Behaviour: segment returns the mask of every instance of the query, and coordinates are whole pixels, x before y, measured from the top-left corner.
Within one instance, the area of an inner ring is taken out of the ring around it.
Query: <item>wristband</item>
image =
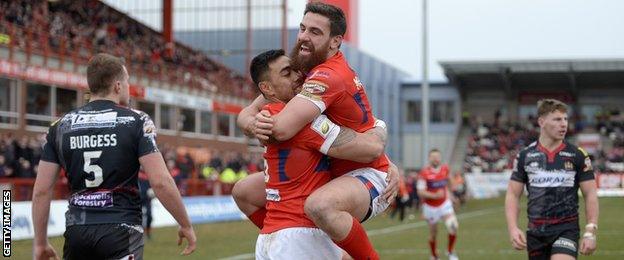
[[[587,229],[591,229],[595,231],[598,230],[598,226],[594,223],[589,223],[584,227]]]
[[[583,235],[583,239],[596,240],[596,235],[590,232],[585,232]]]

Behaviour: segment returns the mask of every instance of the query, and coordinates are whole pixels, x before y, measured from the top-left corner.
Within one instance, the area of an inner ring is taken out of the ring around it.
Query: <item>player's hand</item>
[[[256,114],[255,119],[256,119],[254,123],[254,133],[256,137],[257,138],[261,141],[268,140],[270,136],[272,133],[273,124],[273,120],[270,114],[267,110],[263,110]]]
[[[183,239],[186,238],[187,241],[188,239],[188,244],[182,252],[181,255],[188,255],[194,252],[196,247],[196,237],[193,229],[191,225],[190,227],[180,227],[178,233],[178,246],[182,244]]]
[[[391,162],[390,163],[386,180],[388,184],[383,193],[382,198],[388,202],[389,204],[397,195],[397,193],[399,189],[399,172],[398,167]]]
[[[526,240],[525,235],[523,231],[516,227],[512,230],[510,232],[510,238],[513,248],[517,250],[524,250],[526,247]]]
[[[50,258],[58,260],[60,259],[53,247],[52,248],[51,244],[47,243],[46,245],[37,246],[36,244],[34,247],[34,252],[33,252],[35,260],[49,260]]]
[[[582,238],[580,250],[580,253],[583,255],[590,255],[596,250],[597,246],[595,236],[593,237],[595,238]]]

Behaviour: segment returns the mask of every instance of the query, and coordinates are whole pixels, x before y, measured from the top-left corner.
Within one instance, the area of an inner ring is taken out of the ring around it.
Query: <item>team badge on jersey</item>
[[[565,161],[564,166],[566,170],[573,170],[574,168],[574,167],[573,163],[569,161]]]

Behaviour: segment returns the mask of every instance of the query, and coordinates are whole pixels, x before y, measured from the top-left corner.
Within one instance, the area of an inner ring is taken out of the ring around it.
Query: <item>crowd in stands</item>
[[[182,148],[163,144],[160,149],[170,173],[184,194],[185,180],[194,177],[229,184],[235,183],[249,174],[263,170],[262,154],[245,154],[231,151],[225,152],[213,150],[202,156],[198,156]],[[15,136],[12,132],[0,133],[0,178],[36,178],[36,171],[42,151],[42,146],[45,142],[45,134],[41,134],[34,137],[24,136]]]
[[[172,45],[167,43],[162,35],[122,13],[97,0],[79,1],[62,0],[58,1],[34,0],[36,1],[22,0],[7,1],[1,0],[0,6],[0,34],[6,35],[10,33],[9,26],[16,26],[15,37],[9,40],[24,50],[29,43],[34,50],[49,49],[55,53],[68,56],[75,54],[84,60],[88,59],[93,53],[106,52],[126,58],[131,74],[136,73],[132,68],[137,68],[152,77],[163,78],[186,83],[208,91],[235,96],[252,98],[256,92],[245,79],[224,66],[209,59],[207,55],[178,43]],[[34,35],[28,36],[29,32]]]
[[[610,144],[610,149],[600,149],[595,159],[598,170],[609,173],[610,172],[624,172],[624,113],[618,110],[614,110],[597,116],[598,122],[596,129],[601,135],[607,139]]]
[[[468,146],[463,167],[463,172],[491,172],[496,173],[511,169],[513,165],[513,160],[520,150],[539,138],[539,128],[535,116],[530,116],[523,122],[511,123],[502,121],[498,115],[494,122],[488,123],[478,119],[473,119],[469,121],[472,133],[468,138]],[[616,172],[620,173],[624,172],[624,115],[617,111],[610,112],[596,116],[595,132],[585,121],[573,116],[569,123],[569,128],[566,138],[574,143],[576,133],[598,132],[607,140],[606,145],[601,144],[601,149],[597,149],[596,153],[591,155],[596,172],[605,173]]]

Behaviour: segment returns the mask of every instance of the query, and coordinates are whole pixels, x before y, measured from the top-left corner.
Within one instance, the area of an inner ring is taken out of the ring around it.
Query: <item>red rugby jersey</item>
[[[360,81],[356,74],[349,66],[340,50],[338,53],[321,64],[312,69],[305,81],[301,92],[298,96],[311,101],[332,121],[339,125],[347,127],[361,133],[366,131],[374,127],[375,120],[363,85]],[[339,176],[356,169],[368,167],[374,168],[387,173],[389,162],[385,154],[374,161],[370,163],[359,163],[346,160],[332,159],[331,166],[332,175]]]
[[[311,123],[307,125],[289,140],[279,143],[268,145],[264,154],[266,166],[265,175],[267,204],[266,205],[267,213],[261,233],[265,234],[291,227],[315,227],[315,224],[304,214],[304,204],[306,199],[312,192],[326,183],[330,180],[329,167],[329,157],[324,155],[331,145],[340,131],[338,126],[332,123],[322,114]],[[263,108],[273,115],[282,110],[285,104],[281,103],[272,103]]]
[[[446,190],[448,186],[449,171],[450,173],[449,167],[445,164],[443,164],[438,171],[429,166],[422,169],[418,176],[419,181],[424,181],[426,184],[426,190],[429,192],[436,192],[442,189]],[[424,203],[431,206],[439,206],[446,201],[447,197],[445,192],[443,197],[439,199],[429,199],[425,198]]]

